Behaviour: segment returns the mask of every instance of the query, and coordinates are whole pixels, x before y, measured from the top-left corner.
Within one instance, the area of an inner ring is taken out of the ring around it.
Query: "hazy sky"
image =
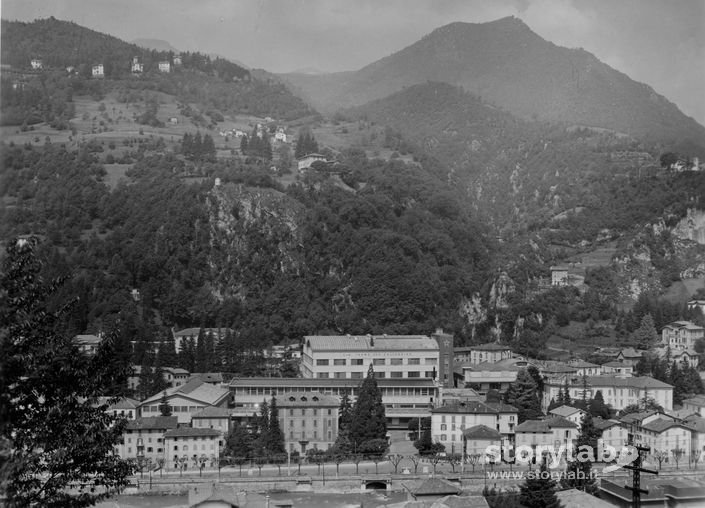
[[[51,16],[67,20],[125,39],[149,38],[166,40],[178,49],[216,53],[276,73],[306,68],[333,71],[357,69],[416,41],[434,29],[453,21],[488,22],[512,14],[520,18],[542,37],[561,46],[582,48],[594,54],[601,60],[638,81],[646,83],[678,105],[683,112],[705,125],[705,0],[0,0],[1,15],[4,19],[29,20]]]

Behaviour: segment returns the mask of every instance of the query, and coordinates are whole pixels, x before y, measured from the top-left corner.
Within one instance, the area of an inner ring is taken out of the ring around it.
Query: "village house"
[[[171,387],[176,387],[180,386],[184,384],[188,381],[189,377],[189,372],[185,369],[174,367],[162,367],[162,376],[167,384]]]
[[[513,406],[499,402],[483,402],[475,400],[466,400],[438,407],[431,410],[431,431],[433,441],[443,444],[448,452],[460,452],[463,439],[463,431],[471,427],[480,425],[488,427],[501,434],[498,440],[505,444],[513,441],[515,427],[518,421],[518,410]]]
[[[492,363],[512,358],[511,347],[497,343],[486,343],[480,345],[463,348],[455,348],[455,355],[456,363],[463,363],[478,364],[486,362]]]
[[[173,64],[174,66],[178,66],[182,65],[182,56],[179,54],[181,53],[175,53],[173,59]]]
[[[479,455],[485,456],[489,446],[496,446],[501,450],[503,438],[502,434],[493,428],[481,424],[467,428],[462,431],[462,450],[463,456]]]
[[[683,400],[682,404],[683,408],[696,414],[702,417],[705,417],[705,395],[699,395]]]
[[[551,286],[566,286],[569,284],[568,267],[562,266],[550,266],[551,278]]]
[[[169,430],[176,429],[178,425],[177,417],[173,416],[157,416],[153,417],[143,417],[128,421],[120,444],[116,447],[118,455],[123,459],[131,459],[152,460],[152,464],[158,464],[160,460],[165,458],[164,443],[164,434]]]
[[[700,311],[705,317],[705,299],[695,299],[687,302],[687,308],[690,310],[696,309],[696,308],[700,310]]]
[[[691,429],[692,436],[691,449],[695,455],[698,451],[700,453],[699,460],[705,459],[705,418],[698,415],[690,415],[683,419],[683,423]],[[692,456],[693,460],[695,460],[695,456]]]
[[[576,376],[592,376],[601,374],[601,366],[597,364],[592,363],[579,359],[573,359],[568,362],[569,367],[576,369]]]
[[[618,419],[603,419],[599,417],[595,417],[593,420],[593,424],[597,430],[601,431],[601,438],[605,447],[610,446],[618,452],[627,444],[628,436],[627,430]]]
[[[705,328],[699,326],[689,321],[676,321],[665,326],[662,330],[662,342],[664,346],[668,346],[673,350],[693,350],[696,340],[705,338]]]
[[[566,419],[580,426],[582,424],[582,420],[586,412],[583,410],[566,405],[564,405],[553,409],[554,410],[549,411],[549,415],[558,416]]]
[[[134,56],[132,61],[131,68],[131,73],[134,74],[139,74],[143,73],[144,68],[143,63],[140,62],[138,57]]]
[[[462,365],[463,381],[466,387],[472,388],[482,395],[486,395],[489,390],[497,390],[504,393],[512,383],[516,382],[519,371],[529,365],[525,360],[517,359],[506,359],[495,362],[486,362],[475,365]]]
[[[224,443],[224,437],[220,431],[209,428],[180,427],[166,431],[164,437],[166,467],[175,469],[184,468],[189,468],[198,470],[201,466],[211,468],[217,467],[220,455],[220,450]]]
[[[311,153],[313,154],[308,154],[298,159],[297,165],[299,172],[305,172],[305,170],[309,169],[314,162],[318,161],[327,162],[326,156],[315,153]]]
[[[159,72],[164,73],[170,73],[171,71],[171,63],[167,61],[159,61],[158,64],[158,68]]]
[[[610,375],[598,376],[568,377],[569,394],[572,400],[582,399],[584,390],[586,399],[594,398],[597,391],[601,392],[605,403],[618,411],[630,405],[639,403],[646,399],[653,399],[666,410],[673,410],[673,386],[647,376],[631,377],[622,377]],[[546,379],[544,386],[544,392],[542,402],[542,408],[546,409],[552,400],[558,400],[558,392],[564,388],[565,379]]]
[[[172,408],[173,414],[177,417],[180,424],[190,424],[193,415],[210,406],[227,408],[230,394],[228,389],[214,386],[206,383],[197,377],[183,385],[169,388],[143,401],[140,405],[140,411],[143,416],[155,416],[161,413],[159,406],[164,396]]]
[[[43,62],[41,59],[37,58],[33,58],[30,62],[31,68],[34,70],[42,70],[43,68]]]
[[[92,69],[91,74],[93,78],[104,78],[105,76],[104,71],[104,67],[102,63],[92,65]]]
[[[274,136],[275,141],[286,143],[287,141],[287,134],[286,134],[284,129],[282,128],[278,128]]]
[[[292,392],[276,398],[279,415],[280,426],[285,440],[285,448],[292,453],[297,451],[304,456],[307,449],[327,450],[334,444],[338,434],[338,411],[340,402],[338,398],[317,392]]]
[[[74,338],[74,342],[78,347],[81,352],[89,356],[94,356],[97,352],[102,340],[102,334],[99,333],[98,335],[88,334],[84,334],[78,335]]]
[[[116,417],[123,417],[129,420],[135,420],[138,416],[138,411],[139,401],[127,397],[123,397],[108,406],[104,412]],[[99,397],[97,401],[98,405],[108,404],[111,397]]]
[[[692,429],[682,421],[658,411],[648,411],[646,412],[628,414],[619,419],[622,424],[633,437],[634,443],[651,448],[652,453],[660,452],[671,456],[674,450],[682,450],[683,462],[687,463],[691,453]]]
[[[608,375],[631,376],[633,373],[633,366],[631,362],[615,361],[611,361],[606,363],[601,366],[601,370],[602,374]]]
[[[532,448],[535,458],[537,446],[550,446],[555,448],[556,450],[563,446],[567,449],[569,445],[573,444],[579,433],[578,425],[564,418],[557,416],[553,416],[540,420],[527,420],[515,428],[515,451],[521,446]]]
[[[195,428],[211,428],[219,431],[225,436],[229,435],[231,418],[230,418],[232,410],[222,407],[207,407],[192,415],[191,426]]]

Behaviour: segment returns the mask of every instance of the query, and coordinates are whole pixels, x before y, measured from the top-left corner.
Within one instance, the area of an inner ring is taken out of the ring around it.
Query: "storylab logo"
[[[618,450],[610,445],[605,445],[602,439],[598,439],[597,448],[585,445],[575,447],[570,443],[558,446],[544,445],[533,446],[523,445],[516,447],[511,445],[502,447],[495,445],[488,446],[485,451],[485,459],[486,463],[513,462],[520,464],[526,464],[546,461],[548,468],[555,469],[561,467],[567,462],[593,462],[610,463],[603,469],[603,473],[610,473],[634,462],[638,457],[638,451],[634,446],[626,445]]]

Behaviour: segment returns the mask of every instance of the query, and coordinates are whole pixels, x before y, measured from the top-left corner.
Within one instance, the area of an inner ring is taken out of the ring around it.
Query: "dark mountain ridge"
[[[672,103],[649,87],[604,64],[588,51],[560,47],[543,39],[517,18],[509,17],[488,23],[453,23],[439,28],[412,45],[355,71],[317,76],[296,74],[281,76],[318,109],[329,112],[341,107],[358,105],[387,96],[408,86],[429,81],[437,81],[457,85],[520,117],[609,129],[701,152],[705,149],[705,128],[683,113]]]

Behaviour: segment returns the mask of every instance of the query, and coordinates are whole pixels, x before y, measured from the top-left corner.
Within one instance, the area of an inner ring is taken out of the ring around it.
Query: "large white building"
[[[338,433],[338,412],[340,400],[336,397],[315,392],[297,392],[285,394],[276,398],[279,414],[280,428],[284,437],[286,449],[291,452],[297,451],[303,455],[310,449],[328,450],[335,443]]]
[[[177,416],[179,424],[186,424],[191,422],[193,416],[208,407],[227,407],[230,396],[229,390],[206,383],[201,378],[194,378],[183,385],[169,388],[162,392],[158,393],[142,402],[140,409],[142,416],[158,416],[161,412],[159,407],[165,394],[168,405],[172,406],[173,415]]]
[[[461,364],[469,363],[470,364],[479,364],[485,362],[496,362],[513,357],[511,347],[497,343],[486,343],[478,345],[454,349],[456,363]]]
[[[544,412],[552,400],[558,400],[558,392],[564,388],[566,379],[568,383],[570,397],[573,401],[583,399],[583,393],[586,388],[585,398],[589,399],[594,397],[597,391],[601,392],[605,403],[618,411],[630,405],[642,403],[646,399],[652,399],[667,411],[673,410],[673,386],[647,376],[630,377],[606,376],[576,376],[563,379],[550,379],[545,382],[542,406]]]
[[[433,337],[417,335],[305,336],[301,367],[302,375],[307,378],[330,379],[362,379],[366,376],[369,366],[373,365],[376,379],[413,379],[426,378],[437,379],[448,387],[452,382],[452,337],[440,333]]]
[[[339,398],[347,392],[353,401],[357,398],[361,381],[357,379],[289,378],[256,377],[252,378],[233,378],[229,384],[233,409],[233,417],[242,420],[248,420],[264,400],[268,401],[275,395],[279,402],[286,394],[303,392],[310,393],[314,392]],[[377,380],[385,407],[388,429],[408,429],[408,424],[411,419],[430,416],[430,411],[438,399],[439,388],[433,380],[426,378],[386,378]]]
[[[638,413],[632,413],[621,418],[622,426],[626,428],[628,433],[633,435],[634,443],[651,448],[652,453],[659,452],[668,456],[672,455],[673,450],[681,450],[684,456],[681,462],[688,463],[688,458],[691,454],[692,438],[692,429],[683,421],[660,412],[653,411]]]

